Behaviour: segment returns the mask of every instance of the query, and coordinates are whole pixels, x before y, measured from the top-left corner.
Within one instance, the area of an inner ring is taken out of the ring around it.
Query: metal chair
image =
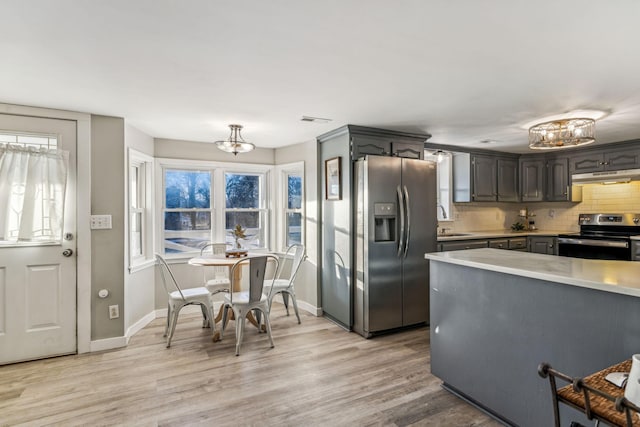
[[[168,295],[167,320],[164,336],[168,339],[166,347],[169,349],[176,326],[179,313],[184,306],[191,305],[200,305],[204,318],[203,327],[209,326],[212,330],[212,334],[215,334],[215,326],[213,306],[211,300],[211,295],[208,289],[204,287],[200,287],[184,289],[181,288],[166,261],[161,255],[156,254],[156,258],[157,264],[160,268],[161,276],[164,287]]]
[[[203,267],[204,285],[212,295],[221,292],[229,292],[231,283],[228,273],[228,268],[223,266],[218,266],[214,267]],[[209,248],[212,254],[217,255],[224,255],[229,245],[225,243],[208,243],[201,248],[200,255],[204,255]]]
[[[289,316],[288,298],[291,297],[295,313],[299,324],[301,323],[297,303],[294,286],[294,282],[297,274],[302,263],[307,257],[305,254],[305,246],[300,244],[294,244],[289,247],[285,253],[284,260],[288,259],[292,259],[290,272],[288,278],[282,278],[285,263],[283,262],[280,269],[276,275],[275,280],[266,281],[264,285],[266,293],[269,299],[269,310],[270,310],[274,299],[277,294],[281,294],[286,310],[287,316]]]
[[[231,270],[231,277],[235,278],[240,276],[234,272],[238,269],[247,266],[249,274],[249,291],[231,292],[225,295],[224,300],[222,326],[222,330],[220,334],[222,340],[228,319],[228,310],[230,309],[234,312],[236,331],[236,355],[239,355],[244,333],[246,317],[251,311],[258,311],[264,319],[265,325],[271,348],[274,347],[271,331],[269,312],[269,304],[268,297],[263,292],[264,278],[268,260],[274,260],[276,272],[279,264],[278,257],[271,255],[264,255],[266,256],[253,257],[241,259],[234,264]],[[234,283],[234,288],[239,288],[239,283],[237,287]]]

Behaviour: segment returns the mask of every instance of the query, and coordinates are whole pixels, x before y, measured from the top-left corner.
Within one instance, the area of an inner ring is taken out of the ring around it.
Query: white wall
[[[316,309],[316,315],[319,307],[319,288],[317,279],[318,259],[318,238],[319,234],[317,176],[317,144],[315,140],[281,148],[275,149],[275,161],[277,165],[303,161],[305,173],[304,180],[305,186],[306,242],[306,250],[308,258],[299,272],[295,285],[297,299],[305,302]]]
[[[129,262],[129,254],[128,239],[125,238],[125,272],[124,295],[124,327],[125,335],[129,336],[146,323],[147,319],[151,318],[155,309],[155,269],[153,265],[135,272],[130,272],[128,268]],[[125,158],[128,159],[128,149],[132,149],[150,156],[154,156],[154,141],[152,137],[125,123]],[[125,181],[125,211],[128,209],[128,167],[126,167],[127,177]],[[149,223],[149,230],[153,233],[153,225]],[[128,234],[128,216],[126,211],[127,225],[126,230]]]
[[[155,157],[160,158],[165,158],[195,160],[233,162],[263,164],[274,165],[274,150],[266,148],[257,148],[251,152],[239,154],[235,157],[233,154],[224,152],[219,149],[212,143],[207,143],[179,140],[155,138]]]

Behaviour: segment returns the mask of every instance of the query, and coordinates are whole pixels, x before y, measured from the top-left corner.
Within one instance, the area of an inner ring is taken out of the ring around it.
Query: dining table
[[[241,292],[242,268],[237,268],[232,273],[232,267],[239,261],[247,261],[252,258],[268,255],[266,253],[248,252],[247,254],[239,257],[222,254],[205,254],[189,259],[188,264],[200,267],[213,267],[226,266],[229,270],[229,278],[232,285],[232,292]],[[247,320],[259,329],[261,327],[252,312],[247,313]],[[215,323],[220,323],[222,319],[224,306],[221,306],[214,320]],[[220,341],[220,331],[216,331],[212,341]],[[231,311],[228,320],[234,320],[233,311]]]

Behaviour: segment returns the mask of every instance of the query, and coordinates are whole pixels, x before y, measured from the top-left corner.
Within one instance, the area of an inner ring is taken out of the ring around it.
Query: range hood
[[[599,183],[602,184],[625,183],[634,180],[640,180],[640,169],[629,169],[627,170],[610,171],[576,174],[572,175],[572,185],[579,185]]]

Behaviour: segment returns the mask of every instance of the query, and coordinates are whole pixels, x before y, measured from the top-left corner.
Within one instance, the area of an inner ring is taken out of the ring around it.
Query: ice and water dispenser
[[[396,225],[396,203],[374,203],[374,219],[375,223],[374,236],[374,241],[376,242],[395,241]]]

